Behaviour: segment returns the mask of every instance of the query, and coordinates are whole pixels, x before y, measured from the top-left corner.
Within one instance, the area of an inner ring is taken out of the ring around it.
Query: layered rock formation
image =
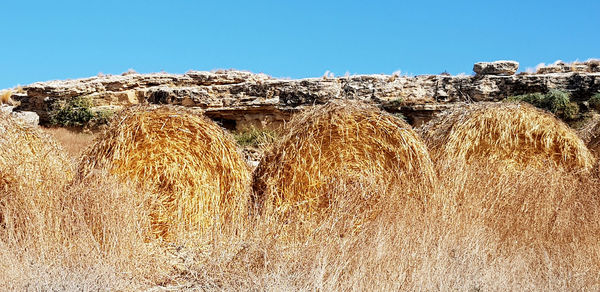
[[[516,61],[498,65],[480,65],[482,74],[471,76],[426,75],[417,76],[379,75],[361,75],[331,78],[326,77],[291,80],[274,78],[266,75],[237,71],[225,71],[207,72],[191,71],[182,75],[162,73],[145,74],[129,73],[117,76],[111,75],[72,80],[40,82],[22,87],[21,93],[16,93],[11,97],[21,103],[17,110],[37,112],[41,123],[47,122],[49,111],[55,102],[81,96],[89,96],[96,106],[115,108],[141,103],[166,104],[180,105],[204,110],[206,114],[229,128],[278,125],[289,118],[290,114],[304,107],[327,102],[332,99],[359,99],[375,104],[388,111],[405,115],[412,124],[420,124],[441,110],[467,102],[496,101],[514,95],[558,89],[570,91],[575,101],[583,101],[600,90],[600,72],[592,72],[591,64],[584,71],[535,74],[514,74]]]

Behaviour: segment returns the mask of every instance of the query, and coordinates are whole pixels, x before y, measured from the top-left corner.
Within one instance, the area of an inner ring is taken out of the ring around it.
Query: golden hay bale
[[[397,194],[391,190],[403,185],[403,197],[418,196],[416,189],[425,186],[430,187],[435,179],[433,167],[426,146],[407,123],[374,107],[360,103],[347,101],[348,102],[332,102],[323,106],[316,106],[296,115],[286,126],[284,135],[263,158],[255,172],[253,185],[255,203],[262,211],[269,210],[279,214],[287,214],[293,212],[309,219],[317,214],[321,214],[334,204],[340,205],[339,200],[349,200],[357,192],[366,203],[375,197]]]
[[[28,125],[22,121],[13,117],[6,113],[0,113],[0,225],[6,231],[10,229],[17,232],[22,236],[29,230],[35,232],[45,228],[39,225],[47,224],[45,214],[52,212],[58,199],[55,194],[61,191],[72,176],[71,163],[58,144],[49,136],[36,126]]]
[[[464,163],[483,158],[493,161],[503,162],[502,166],[514,167],[518,168],[528,166],[542,168],[548,165],[556,166],[563,169],[588,171],[593,167],[594,158],[583,142],[572,129],[549,113],[523,103],[484,103],[470,105],[445,112],[419,129],[422,136],[432,152],[432,156],[438,159],[459,161]]]
[[[586,143],[588,147],[597,157],[600,156],[600,114],[593,114],[589,120],[578,132],[579,135]]]
[[[243,219],[246,209],[251,175],[248,167],[241,156],[233,139],[215,123],[204,117],[183,110],[170,107],[149,108],[145,107],[134,107],[124,111],[113,119],[110,126],[84,154],[79,172],[83,177],[95,169],[107,169],[111,173],[151,190],[154,202],[150,214],[153,231],[158,237],[168,239],[182,231],[206,231],[209,227]]]

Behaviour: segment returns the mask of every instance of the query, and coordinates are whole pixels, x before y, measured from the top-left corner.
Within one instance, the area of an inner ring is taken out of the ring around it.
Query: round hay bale
[[[28,124],[5,113],[0,113],[0,229],[10,229],[18,232],[23,236],[26,228],[34,233],[39,232],[47,222],[45,215],[53,211],[59,199],[56,193],[61,191],[66,184],[72,177],[71,162],[56,142],[39,128]]]
[[[155,197],[149,198],[152,229],[156,236],[169,240],[182,232],[189,233],[193,235],[195,231],[203,233],[212,227],[216,228],[242,220],[247,213],[247,204],[251,174],[234,141],[224,130],[206,117],[172,107],[145,107],[141,106],[125,110],[113,119],[108,128],[87,151],[83,156],[79,172],[81,176],[86,176],[95,169],[104,169],[124,180],[128,180],[146,189]]]
[[[501,167],[520,168],[529,166],[543,168],[552,165],[563,169],[589,171],[593,166],[595,160],[584,143],[572,129],[549,113],[524,103],[481,103],[453,109],[443,113],[425,125],[419,130],[435,159],[465,163],[480,159],[496,162],[502,162]]]
[[[301,213],[300,217],[310,219],[342,201],[358,197],[360,201],[371,202],[379,197],[392,196],[419,196],[418,188],[431,186],[435,178],[433,167],[426,146],[407,123],[372,106],[356,102],[332,102],[322,106],[316,106],[294,116],[284,129],[284,135],[261,160],[254,176],[254,202],[261,211],[270,210],[278,214]],[[397,191],[402,184],[402,194]]]
[[[596,155],[596,157],[600,156],[600,114],[594,113],[590,118],[584,126],[578,130],[579,135],[587,145],[590,150]]]

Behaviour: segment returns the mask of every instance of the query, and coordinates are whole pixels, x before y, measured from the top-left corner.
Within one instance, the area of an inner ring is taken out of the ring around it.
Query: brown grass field
[[[299,211],[294,217],[249,208],[246,220],[212,225],[205,231],[175,242],[152,236],[154,204],[163,204],[139,198],[153,198],[154,189],[145,187],[143,183],[124,179],[107,168],[98,168],[91,174],[74,179],[83,153],[93,153],[94,136],[100,144],[107,136],[77,133],[61,129],[45,129],[51,136],[37,129],[24,128],[4,115],[0,127],[0,286],[4,290],[255,290],[444,290],[492,291],[501,290],[533,291],[600,290],[600,170],[597,163],[588,171],[579,171],[588,164],[569,163],[567,168],[554,162],[563,144],[541,149],[550,154],[544,168],[535,163],[500,169],[498,162],[486,156],[471,155],[467,162],[450,159],[430,147],[434,180],[399,179],[380,172],[391,169],[404,170],[402,151],[389,149],[393,155],[367,156],[370,161],[352,160],[351,171],[340,171],[318,180],[328,198],[339,198],[319,205],[327,211],[310,223],[311,232],[300,236],[288,236],[287,231],[296,229],[303,218],[300,205],[286,205]],[[371,109],[366,115],[376,122],[354,122],[366,112],[349,106],[342,120],[351,122],[346,126],[331,127],[317,118],[320,114],[341,112],[317,108],[283,130],[282,138],[266,152],[286,149],[289,160],[279,159],[275,168],[285,165],[281,161],[295,162],[292,171],[306,172],[315,177],[313,166],[323,167],[334,161],[343,170],[343,161],[331,156],[338,150],[355,158],[384,134],[394,138],[368,150],[374,152],[399,143],[397,139],[406,139],[404,123],[378,119]],[[328,128],[325,134],[310,133],[293,141],[293,129]],[[320,138],[334,146],[333,150],[321,152],[314,145]],[[162,142],[164,156],[175,155],[183,150]],[[288,174],[285,179],[290,185],[301,176]],[[571,130],[561,128],[572,141],[579,145]],[[385,134],[378,132],[377,123],[386,123]],[[224,143],[227,151],[240,152],[234,145]],[[224,200],[239,200],[250,197],[248,193]],[[353,129],[343,135],[331,134],[344,128]],[[399,180],[381,186],[382,178]],[[415,136],[408,143],[420,143],[422,138]],[[465,146],[474,141],[462,136]],[[480,133],[473,125],[469,133]],[[512,163],[528,160],[510,158]],[[231,139],[226,132],[222,141]],[[553,132],[542,137],[555,137]]]
[[[79,156],[86,147],[92,144],[95,137],[94,133],[88,132],[83,132],[75,129],[57,128],[43,128],[44,131],[52,136],[63,148],[72,158],[78,158]]]

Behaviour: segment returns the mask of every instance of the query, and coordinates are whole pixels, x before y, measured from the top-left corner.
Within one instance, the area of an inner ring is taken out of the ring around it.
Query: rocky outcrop
[[[539,74],[564,73],[570,73],[574,72],[579,73],[600,73],[600,60],[596,59],[591,59],[585,62],[580,62],[566,63],[559,61],[549,65],[542,65],[538,67],[536,73]]]
[[[141,103],[180,105],[204,110],[206,114],[229,128],[278,125],[289,118],[292,113],[304,107],[323,103],[333,99],[356,99],[375,104],[390,112],[404,114],[412,124],[419,124],[431,118],[436,112],[465,102],[496,101],[514,95],[558,89],[570,91],[575,100],[585,100],[600,90],[600,73],[578,72],[535,74],[500,75],[478,74],[474,76],[424,75],[414,77],[393,75],[361,75],[332,78],[327,77],[292,80],[272,78],[266,75],[237,71],[224,71],[208,72],[193,71],[183,74],[172,74],[162,73],[144,74],[130,73],[118,76],[102,76],[72,80],[40,82],[22,87],[22,92],[11,97],[21,103],[17,110],[33,111],[39,114],[42,124],[47,121],[49,111],[55,102],[81,96],[89,96],[97,107],[120,107]],[[509,64],[481,70],[488,72],[507,72]]]
[[[481,62],[474,64],[473,70],[476,74],[483,75],[514,75],[517,71],[519,67],[519,63],[514,61],[496,61],[494,62]]]

